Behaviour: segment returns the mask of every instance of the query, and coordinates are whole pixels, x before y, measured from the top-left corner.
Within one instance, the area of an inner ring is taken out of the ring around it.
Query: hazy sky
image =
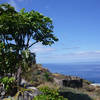
[[[0,0],[0,3],[9,3],[16,8],[17,12],[18,11],[22,8],[24,8],[28,11],[32,10],[33,9],[43,14],[44,15],[49,17],[52,18],[54,27],[54,34],[59,38],[59,42],[56,43],[50,47],[48,45],[47,47],[43,46],[39,43],[32,47],[31,50],[32,52],[36,52],[37,58],[37,62],[40,63],[59,63],[78,62],[99,61],[100,59],[100,0]]]

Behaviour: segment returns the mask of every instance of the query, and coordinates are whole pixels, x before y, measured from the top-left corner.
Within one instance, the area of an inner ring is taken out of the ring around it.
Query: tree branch
[[[29,36],[27,42],[26,46],[27,45],[28,48],[30,39],[31,36]]]
[[[37,41],[33,43],[29,46],[27,47],[29,48],[38,42],[39,41]]]

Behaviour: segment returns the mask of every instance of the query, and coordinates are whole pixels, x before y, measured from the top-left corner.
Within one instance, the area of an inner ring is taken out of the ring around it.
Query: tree
[[[25,9],[23,9],[19,12],[16,11],[11,5],[7,4],[1,4],[0,7],[0,64],[0,69],[1,73],[13,73],[17,72],[19,68],[23,68],[22,63],[23,59],[22,52],[25,51],[29,51],[29,48],[33,46],[35,44],[39,42],[40,42],[44,45],[51,45],[56,41],[58,41],[58,38],[55,37],[53,33],[53,29],[52,20],[50,18],[43,15],[38,12],[37,12],[33,10],[29,12],[25,11]],[[30,43],[31,40],[31,45]]]

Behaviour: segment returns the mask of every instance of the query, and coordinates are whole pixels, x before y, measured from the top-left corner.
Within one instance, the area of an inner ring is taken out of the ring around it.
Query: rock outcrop
[[[53,74],[55,82],[61,86],[62,87],[67,87],[78,88],[82,88],[83,86],[83,79],[78,77],[72,76],[67,76],[59,74]]]

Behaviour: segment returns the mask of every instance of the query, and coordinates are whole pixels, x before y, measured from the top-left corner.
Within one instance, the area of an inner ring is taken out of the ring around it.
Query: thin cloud
[[[45,6],[45,10],[48,11],[49,10],[49,6],[47,6],[49,5]]]
[[[23,2],[25,0],[18,0],[18,2]]]
[[[81,49],[79,48],[81,47],[77,46],[75,47],[63,48],[64,49],[68,50],[77,49]]]
[[[90,58],[91,56],[91,58],[95,57],[99,58],[97,57],[100,57],[100,51],[78,51],[80,52],[75,52],[62,54],[59,56],[65,57],[78,58]]]
[[[45,54],[55,51],[55,49],[51,47],[46,46],[48,47],[42,45],[41,43],[37,43],[39,44],[35,44],[32,48],[31,46],[31,50],[30,48],[31,52],[34,52],[40,54],[38,53],[42,54]]]
[[[54,54],[56,53],[49,55],[45,55],[39,56],[38,54],[39,60],[39,62],[44,62],[55,63],[59,63],[74,62],[80,62],[95,61],[99,61],[100,59],[100,50],[96,51],[82,51],[78,52],[66,53],[62,53]]]
[[[84,55],[91,56],[95,56],[96,54],[96,56],[99,55],[100,55],[100,51],[82,51],[80,52],[76,52],[76,55]]]

